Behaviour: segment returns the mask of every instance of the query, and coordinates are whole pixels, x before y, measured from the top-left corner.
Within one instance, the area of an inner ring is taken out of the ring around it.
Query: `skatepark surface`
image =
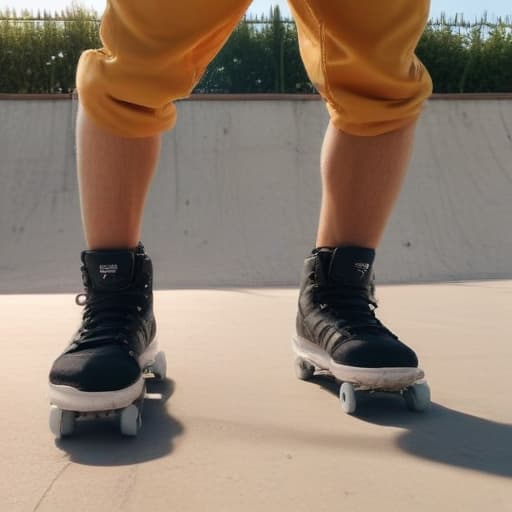
[[[160,344],[167,354],[168,380],[149,384],[141,434],[136,439],[122,438],[114,421],[80,424],[74,437],[56,441],[48,429],[47,377],[49,368],[78,325],[80,312],[73,295],[81,290],[79,253],[83,249],[73,147],[76,101],[0,100],[0,302],[2,361],[6,374],[0,393],[2,406],[0,446],[0,512],[125,512],[289,512],[353,512],[512,511],[512,398],[510,379],[512,355],[512,102],[510,98],[430,101],[421,120],[411,169],[376,260],[380,318],[417,351],[432,391],[432,407],[425,413],[410,413],[399,396],[361,397],[353,417],[342,412],[335,383],[322,376],[305,383],[295,378],[291,348],[299,274],[304,256],[313,246],[320,196],[317,160],[328,115],[320,101],[187,101],[178,103],[180,120],[175,131],[165,134],[159,168],[146,210],[143,239],[155,263],[155,302]]]
[[[360,399],[355,416],[346,415],[340,408],[335,384],[323,377],[307,383],[295,379],[290,341],[294,326],[296,289],[254,288],[158,291],[155,296],[160,345],[168,353],[168,381],[149,385],[142,430],[137,439],[121,438],[114,422],[83,423],[72,438],[55,441],[47,426],[46,378],[49,367],[78,323],[80,309],[71,294],[0,295],[2,360],[7,376],[0,391],[2,410],[0,505],[1,512],[36,511],[212,511],[397,511],[511,511],[512,498],[512,395],[510,388],[512,281],[477,281],[460,283],[380,286],[380,316],[418,351],[432,390],[432,408],[426,413],[409,413],[400,397],[378,395]]]

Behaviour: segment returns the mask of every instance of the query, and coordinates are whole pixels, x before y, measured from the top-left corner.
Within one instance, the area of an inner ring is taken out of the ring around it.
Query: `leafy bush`
[[[71,92],[74,86],[76,64],[83,49],[100,47],[97,13],[73,7],[60,13],[38,13],[34,16],[31,12],[0,11],[0,93],[28,93]],[[297,93],[314,92],[314,88],[308,79],[298,51],[296,26],[291,20],[282,20],[279,9],[271,9],[269,18],[245,18],[238,26],[225,46],[211,63],[195,90],[196,93]],[[490,22],[485,17],[470,24],[462,18],[430,20],[417,48],[417,54],[430,71],[434,81],[435,92],[512,92],[512,25],[509,19]]]
[[[0,92],[11,93],[29,93],[68,92],[73,90],[76,64],[83,49],[100,46],[96,13],[77,9],[70,9],[58,15],[45,13],[34,17],[26,11],[17,16],[15,12],[4,11],[0,13]]]

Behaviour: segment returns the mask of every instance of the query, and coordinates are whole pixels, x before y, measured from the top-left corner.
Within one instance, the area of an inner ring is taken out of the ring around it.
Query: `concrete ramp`
[[[322,102],[307,100],[261,101],[194,100],[180,102],[178,128],[165,136],[158,174],[148,200],[143,237],[156,263],[156,281],[159,288],[296,284],[304,255],[313,247],[320,199],[319,172],[319,151],[328,116]],[[430,100],[419,125],[414,161],[377,259],[377,276],[380,282],[415,282],[512,277],[512,100]],[[2,156],[0,176],[0,292],[72,291],[79,288],[79,252],[83,247],[76,182],[73,145],[76,101],[20,101],[4,100],[0,102],[0,152]]]

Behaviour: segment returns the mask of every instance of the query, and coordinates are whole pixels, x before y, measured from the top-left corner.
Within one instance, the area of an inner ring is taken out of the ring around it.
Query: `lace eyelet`
[[[80,293],[75,296],[75,301],[76,305],[81,306],[85,306],[87,299],[87,294],[85,293]],[[84,300],[81,300],[82,299]]]

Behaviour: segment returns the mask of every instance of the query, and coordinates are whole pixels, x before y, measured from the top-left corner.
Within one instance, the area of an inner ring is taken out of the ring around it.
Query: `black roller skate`
[[[423,411],[430,405],[430,390],[424,379],[424,373],[418,366],[418,360],[415,353],[401,341],[375,317],[374,277],[373,272],[374,250],[357,247],[340,247],[332,249],[316,249],[305,261],[299,299],[296,329],[297,334],[293,341],[293,348],[296,355],[296,372],[299,379],[308,379],[317,371],[331,375],[340,382],[340,399],[343,410],[348,413],[356,412],[356,391],[382,391],[402,394],[410,410]]]
[[[50,428],[56,437],[71,435],[77,419],[115,415],[119,416],[121,433],[130,436],[136,436],[141,426],[141,413],[145,390],[145,377],[150,376],[163,380],[166,375],[165,353],[158,351],[156,337],[156,324],[153,312],[152,283],[152,263],[140,243],[135,249],[86,251],[82,253],[82,276],[86,292],[77,296],[77,304],[84,306],[82,323],[69,345],[53,364],[49,375],[50,401]]]

